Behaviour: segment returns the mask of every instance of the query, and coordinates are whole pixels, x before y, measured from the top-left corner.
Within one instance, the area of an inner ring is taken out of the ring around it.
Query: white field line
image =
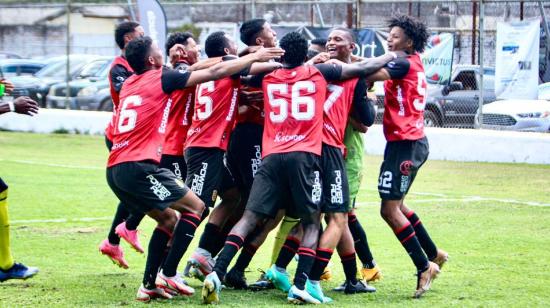
[[[550,203],[546,203],[530,201],[525,201],[510,199],[489,198],[478,196],[465,196],[457,198],[445,198],[423,199],[411,199],[406,201],[406,203],[418,204],[423,203],[430,203],[434,204],[448,202],[460,202],[464,203],[481,202],[491,202],[506,203],[522,205],[540,207],[550,207]],[[360,206],[380,206],[380,201],[372,202],[357,202],[356,204]]]
[[[52,167],[56,167],[73,169],[94,170],[105,170],[105,167],[84,166],[74,165],[57,164],[40,162],[34,161],[22,160],[18,160],[0,159],[0,162],[10,162],[24,164],[34,165],[38,165]]]
[[[49,219],[42,219],[20,220],[11,220],[10,223],[11,225],[24,224],[51,223],[58,223],[81,222],[104,221],[109,221],[113,219],[113,218],[114,217],[111,216],[107,217],[97,217],[71,218]]]

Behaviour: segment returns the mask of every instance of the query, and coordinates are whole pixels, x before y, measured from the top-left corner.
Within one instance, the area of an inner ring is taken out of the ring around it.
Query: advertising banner
[[[165,56],[165,44],[167,35],[166,18],[164,11],[160,3],[156,0],[137,0],[138,9],[139,15],[139,21],[144,29],[145,35],[149,36],[156,42]]]
[[[428,43],[425,50],[422,54],[422,59],[428,83],[445,85],[449,83],[451,76],[453,58],[454,40],[454,35],[450,33],[441,33],[439,34],[433,35],[428,39]]]

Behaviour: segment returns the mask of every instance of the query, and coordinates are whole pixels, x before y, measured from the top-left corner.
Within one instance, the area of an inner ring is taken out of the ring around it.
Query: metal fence
[[[347,26],[353,28],[368,28],[387,31],[386,18],[395,14],[407,14],[416,17],[426,23],[432,32],[446,32],[454,34],[453,72],[450,82],[460,83],[463,87],[444,92],[444,86],[430,86],[425,114],[427,126],[471,128],[489,124],[493,127],[507,128],[516,125],[518,120],[511,115],[483,114],[483,106],[496,100],[494,89],[494,76],[496,33],[497,22],[536,19],[541,20],[540,62],[539,71],[540,83],[550,82],[550,70],[548,63],[550,48],[542,21],[550,15],[550,1],[468,1],[464,0],[446,1],[422,0],[411,1],[403,0],[323,0],[319,1],[299,0],[234,0],[230,1],[205,0],[201,1],[161,1],[167,14],[169,32],[183,29],[195,31],[202,43],[208,33],[221,29],[237,36],[238,24],[248,18],[261,17],[268,19],[273,25],[288,26],[304,25],[318,27]],[[62,53],[67,41],[63,17],[66,7],[65,0],[58,3],[42,3],[38,1],[24,1],[11,4],[0,4],[0,50],[22,53],[26,56],[46,56]],[[100,20],[102,25],[95,30],[106,34],[95,34],[93,41],[87,30],[71,26],[71,53],[95,53],[113,56],[117,50],[112,39],[112,29],[117,22],[130,16],[127,1],[82,1],[71,5],[71,12]],[[27,17],[22,23],[20,19],[5,21],[14,10]],[[378,90],[379,110],[383,111],[383,94]],[[29,40],[17,40],[16,37],[27,37]],[[111,21],[110,27],[104,20]]]

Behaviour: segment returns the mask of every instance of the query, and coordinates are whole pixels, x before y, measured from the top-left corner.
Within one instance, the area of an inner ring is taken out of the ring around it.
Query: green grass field
[[[376,191],[377,175],[381,157],[367,156],[364,182],[360,193],[358,215],[366,229],[373,253],[384,274],[384,279],[374,284],[378,289],[375,294],[348,296],[327,292],[336,302],[331,305],[355,307],[367,305],[386,306],[550,306],[550,165],[467,163],[428,161],[419,174],[407,199],[409,206],[416,210],[438,246],[450,252],[450,261],[425,297],[419,300],[410,299],[416,284],[413,265],[394,235],[379,216],[378,195]],[[145,257],[124,246],[130,270],[119,269],[98,252],[97,246],[106,235],[117,201],[106,184],[104,166],[108,154],[101,137],[29,134],[0,132],[0,176],[10,185],[9,206],[12,229],[12,250],[16,260],[40,268],[40,274],[31,280],[0,282],[0,306],[59,306],[63,307],[141,305],[133,299],[140,283]],[[285,295],[273,290],[260,293],[227,290],[222,293],[222,306],[273,306],[286,305]],[[254,259],[247,275],[249,281],[255,280],[259,275],[256,269],[268,267],[272,240],[268,240]],[[169,302],[156,302],[152,305],[200,305],[200,281],[190,280],[191,285],[196,288],[197,294],[191,298],[178,298]],[[325,290],[334,287],[344,279],[339,259],[334,257],[332,267],[334,278],[323,285]],[[142,223],[142,240],[145,244],[154,226],[149,218]],[[191,248],[196,248],[197,236]],[[294,261],[289,271],[294,272]]]

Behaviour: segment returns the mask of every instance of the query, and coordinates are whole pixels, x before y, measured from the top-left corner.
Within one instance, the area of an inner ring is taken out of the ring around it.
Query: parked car
[[[426,127],[438,126],[447,127],[473,127],[475,123],[474,119],[479,105],[479,87],[480,79],[479,66],[469,65],[456,65],[453,71],[450,84],[445,86],[428,84],[426,106],[424,112],[424,123]],[[492,102],[496,100],[494,89],[494,68],[490,67],[486,67],[483,74],[484,78],[483,95],[484,104]],[[376,87],[377,99],[377,120],[380,121],[384,110],[384,100],[383,85],[377,83]]]
[[[483,106],[483,128],[509,130],[544,132],[550,132],[550,101],[546,100],[531,100],[512,99],[497,101]],[[479,120],[476,116],[476,121],[479,122]]]
[[[28,96],[36,100],[42,107],[46,107],[46,97],[50,88],[53,84],[65,81],[66,67],[66,56],[60,56],[58,57],[54,57],[47,60],[47,65],[45,66],[33,76],[16,76],[10,79],[14,84],[15,88],[14,93],[14,97],[21,96]],[[98,58],[98,56],[92,55],[70,55],[70,73],[69,80],[75,79],[80,73],[84,65]]]
[[[10,78],[15,76],[28,75],[33,75],[45,66],[47,64],[43,61],[28,59],[4,59],[0,61],[0,71],[3,77]]]
[[[87,64],[82,70],[79,76],[74,80],[69,83],[69,106],[71,109],[94,110],[102,110],[109,107],[104,105],[110,105],[110,100],[106,102],[102,100],[97,101],[96,96],[97,92],[102,89],[109,88],[108,75],[111,63],[115,59],[112,57],[101,57]],[[67,108],[67,84],[63,82],[51,86],[50,90],[47,97],[47,105],[53,108]]]
[[[14,53],[0,51],[0,59],[21,59],[22,57]]]

